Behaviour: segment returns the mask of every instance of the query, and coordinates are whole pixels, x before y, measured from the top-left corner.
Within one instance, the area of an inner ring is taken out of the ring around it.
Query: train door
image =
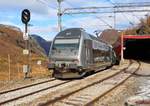
[[[87,65],[89,66],[93,63],[93,59],[92,46],[92,41],[88,39],[86,39],[85,41],[84,39],[85,49],[85,58],[86,56],[85,60]]]

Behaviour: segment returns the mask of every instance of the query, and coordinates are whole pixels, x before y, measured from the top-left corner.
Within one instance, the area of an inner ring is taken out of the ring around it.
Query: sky
[[[0,0],[0,24],[11,25],[18,27],[23,31],[24,31],[24,25],[21,21],[21,13],[23,9],[29,9],[31,13],[31,19],[29,23],[30,25],[28,29],[29,29],[29,34],[36,34],[42,37],[47,40],[53,40],[53,39],[59,31],[58,30],[58,25],[57,10],[58,6],[57,4],[57,0]],[[142,12],[138,13],[137,12],[133,13],[119,13],[113,14],[115,13],[87,14],[82,14],[74,15],[76,14],[67,15],[63,15],[62,18],[62,22],[63,30],[67,28],[77,27],[81,27],[85,29],[88,33],[94,34],[94,31],[97,30],[104,31],[102,30],[113,28],[120,30],[128,28],[135,26],[139,23],[141,18],[145,18],[145,15],[149,13],[147,12]],[[131,3],[140,2],[138,3],[144,2],[148,2],[148,0],[121,0],[123,1],[117,0],[63,0],[61,4],[62,10],[63,10],[67,8],[88,7],[97,6],[103,7],[108,6],[113,6],[117,4],[115,3]],[[114,15],[116,17],[115,21],[114,20]],[[149,7],[145,7],[149,9],[150,9]],[[106,11],[105,9],[101,11]],[[115,22],[115,26],[114,23]]]

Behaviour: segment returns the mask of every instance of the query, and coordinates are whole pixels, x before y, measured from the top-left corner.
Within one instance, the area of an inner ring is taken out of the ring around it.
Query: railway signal
[[[23,23],[26,24],[30,21],[30,11],[28,9],[24,9],[22,12],[22,17],[21,18]]]
[[[23,54],[27,56],[27,64],[23,65],[24,78],[27,78],[29,72],[31,68],[29,62],[30,64],[30,55],[29,44],[29,40],[28,27],[28,23],[30,20],[31,15],[30,17],[30,11],[28,9],[24,9],[22,12],[21,17],[22,23],[26,24],[25,25],[25,31],[23,35],[23,39],[25,40],[25,49],[23,50]]]

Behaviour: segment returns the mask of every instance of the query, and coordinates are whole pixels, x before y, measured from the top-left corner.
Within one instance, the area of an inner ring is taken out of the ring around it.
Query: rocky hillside
[[[6,54],[16,54],[18,53],[24,49],[25,49],[25,41],[24,41],[22,36],[23,34],[19,28],[12,26],[0,25],[0,51],[1,51],[0,53],[1,55]],[[31,38],[30,43],[30,45],[32,53],[37,54],[35,55],[40,55],[44,56],[45,51],[37,44],[35,40]]]
[[[9,60],[10,58],[10,66],[12,74],[13,74],[17,73],[15,72],[20,69],[22,73],[22,66],[27,63],[27,56],[23,55],[23,49],[25,49],[25,41],[24,41],[22,36],[23,34],[19,28],[13,26],[1,25],[0,26],[0,79],[4,79],[2,77],[6,78],[6,74],[8,74]],[[47,60],[44,49],[39,45],[38,44],[35,39],[31,38],[30,42],[31,56],[30,61],[32,66],[32,70],[36,73],[39,68],[37,65],[37,61],[40,60],[42,60],[42,64],[43,63]],[[42,65],[45,67],[46,69],[46,65]]]
[[[125,33],[125,34],[130,35],[149,35],[150,33],[150,16],[144,19],[141,19],[139,24],[136,26],[132,28],[126,30]]]
[[[107,29],[105,30],[104,30],[98,38],[112,45],[113,47],[120,39],[120,34],[117,30],[113,29]]]

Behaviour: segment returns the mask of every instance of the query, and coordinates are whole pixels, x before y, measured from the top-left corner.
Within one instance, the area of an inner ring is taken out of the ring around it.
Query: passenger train
[[[53,70],[53,76],[56,78],[80,78],[84,77],[87,73],[94,72],[104,69],[111,66],[115,64],[116,60],[116,56],[114,50],[113,50],[111,45],[108,44],[103,41],[98,40],[97,38],[87,33],[84,29],[80,28],[69,28],[71,29],[67,29],[58,33],[54,39],[51,46],[50,51],[49,57],[50,63],[48,66],[49,69]]]

